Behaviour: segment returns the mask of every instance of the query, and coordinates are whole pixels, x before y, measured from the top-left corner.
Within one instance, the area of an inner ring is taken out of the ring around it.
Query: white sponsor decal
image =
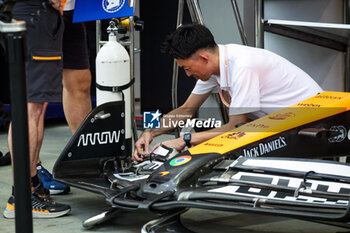
[[[279,137],[279,138],[269,142],[265,143],[259,143],[258,146],[254,147],[250,149],[243,149],[243,156],[248,157],[256,157],[261,156],[268,153],[275,151],[284,147],[288,145],[287,144],[284,137]]]
[[[80,135],[77,147],[79,147],[82,143],[82,146],[95,145],[96,143],[101,144],[113,143],[117,143],[119,142],[120,134],[120,129],[117,133],[117,131],[110,132],[112,131],[98,132],[94,133],[82,134]]]
[[[285,192],[271,190],[262,188],[252,187],[248,189],[241,189],[242,186],[236,185],[226,185],[228,186],[208,190],[207,192],[222,193],[260,198],[266,198],[280,200],[284,200],[297,203],[316,203],[326,205],[330,205],[347,206],[349,202],[347,200],[343,200],[334,198],[329,199],[321,197],[317,197],[305,196],[302,194],[295,196],[293,194],[289,194]],[[297,189],[300,188],[303,182],[303,178],[298,178],[283,176],[270,175],[251,173],[243,172],[239,172],[232,176],[230,180],[242,180],[242,177],[250,177],[250,181],[258,180],[262,178],[269,179],[271,180],[270,184],[274,185],[278,184],[279,180],[288,181],[286,187]],[[319,187],[326,188],[328,193],[339,193],[341,189],[345,190],[349,189],[350,185],[341,183],[318,180],[307,179],[310,186],[307,190],[311,192],[311,191],[318,190]],[[306,190],[303,190],[305,194]]]

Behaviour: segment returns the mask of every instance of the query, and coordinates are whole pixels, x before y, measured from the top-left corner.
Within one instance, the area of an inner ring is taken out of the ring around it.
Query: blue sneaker
[[[42,163],[38,163],[37,166],[37,174],[44,186],[44,188],[48,189],[52,195],[57,194],[65,194],[69,192],[70,191],[70,187],[55,180],[50,172],[45,169],[41,164]]]

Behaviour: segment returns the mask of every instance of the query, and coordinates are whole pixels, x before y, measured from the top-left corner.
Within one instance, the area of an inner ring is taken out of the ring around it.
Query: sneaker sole
[[[66,215],[67,214],[70,212],[70,209],[66,209],[68,210],[60,211],[61,212],[45,213],[32,211],[32,214],[33,218],[54,218]],[[5,218],[10,219],[16,218],[15,217],[15,211],[7,211],[5,210],[3,214]]]
[[[65,194],[69,193],[70,192],[70,188],[68,186],[66,189],[62,190],[49,189],[50,193],[50,195]]]
[[[48,213],[37,212],[33,211],[32,214],[33,212],[33,218],[54,218],[66,215],[67,214],[70,212],[70,209],[69,209],[62,211],[58,212]]]
[[[14,211],[9,211],[5,210],[3,213],[3,216],[8,219],[13,219],[14,217]]]

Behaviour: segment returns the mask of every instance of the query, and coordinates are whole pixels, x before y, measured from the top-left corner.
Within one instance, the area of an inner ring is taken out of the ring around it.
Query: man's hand
[[[149,153],[150,153],[150,151],[149,146],[153,139],[153,137],[150,131],[144,131],[140,138],[139,138],[135,144],[135,148],[134,152],[132,156],[134,161],[143,161],[143,159],[138,156],[140,155],[145,155]]]
[[[59,11],[62,16],[63,14],[63,7],[62,0],[49,0],[50,3],[53,7],[54,8]]]
[[[186,146],[185,142],[182,137],[180,137],[172,140],[168,140],[161,143],[159,143],[152,148],[152,152],[153,151],[158,147],[161,145],[163,145],[167,147],[172,148],[178,151],[182,151],[185,147]]]

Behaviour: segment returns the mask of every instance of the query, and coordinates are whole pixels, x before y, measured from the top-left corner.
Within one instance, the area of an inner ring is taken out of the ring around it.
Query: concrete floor
[[[70,194],[58,196],[53,196],[55,201],[71,205],[72,210],[68,216],[52,219],[33,219],[34,233],[63,233],[92,232],[97,233],[101,232],[128,233],[140,232],[142,226],[148,221],[157,217],[156,215],[148,213],[124,213],[113,219],[90,230],[83,229],[81,223],[88,218],[109,209],[102,196],[78,189],[72,188]],[[294,233],[314,233],[350,232],[348,229],[321,224],[286,218],[261,215],[234,213],[227,213],[211,211],[197,210],[191,210],[181,216],[185,225],[192,230],[201,233],[211,233],[215,232],[220,233],[236,232],[241,233],[245,232]],[[44,166],[51,171],[54,164],[61,151],[70,138],[71,134],[69,129],[63,121],[56,123],[51,123],[45,127],[45,137],[40,156]],[[11,179],[11,166],[2,166],[0,170],[0,211],[4,210],[6,202],[10,194],[12,180]],[[10,220],[0,217],[0,233],[10,233],[15,232],[14,220]],[[7,136],[6,132],[0,132],[0,151],[4,152],[8,152],[7,141]],[[167,135],[162,138],[172,138],[175,136]],[[154,143],[158,142],[163,139],[158,139]]]

